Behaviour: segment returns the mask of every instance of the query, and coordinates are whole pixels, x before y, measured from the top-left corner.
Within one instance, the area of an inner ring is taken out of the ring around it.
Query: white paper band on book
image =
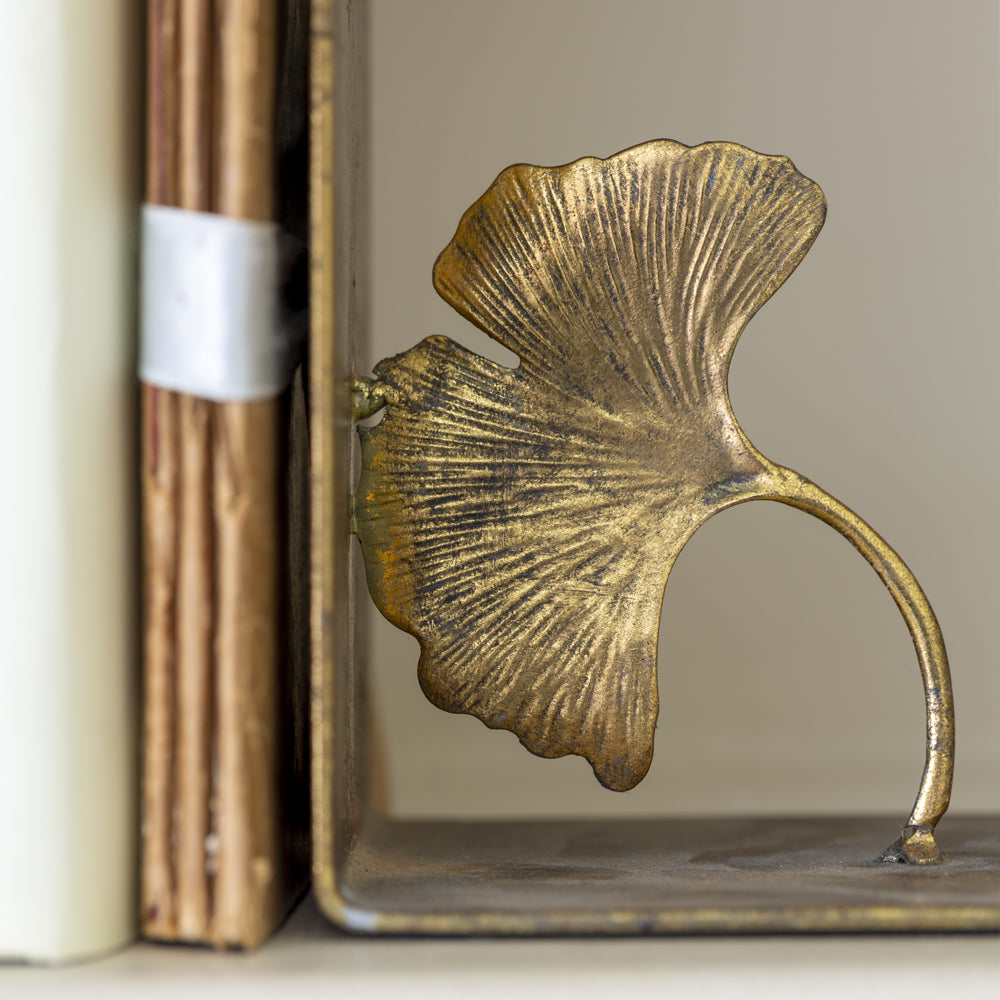
[[[282,322],[279,306],[280,270],[279,230],[275,224],[234,219],[216,214],[146,204],[142,214],[142,295],[139,376],[146,383],[217,401],[246,401],[274,396],[286,388],[296,364],[290,328]]]

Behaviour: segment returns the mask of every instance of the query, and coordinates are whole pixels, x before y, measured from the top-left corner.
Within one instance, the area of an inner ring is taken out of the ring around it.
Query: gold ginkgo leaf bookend
[[[372,597],[385,617],[420,640],[419,680],[426,697],[442,709],[474,715],[491,728],[511,730],[535,755],[586,757],[602,785],[618,791],[635,787],[650,766],[658,707],[656,648],[662,599],[670,569],[687,540],[714,514],[745,501],[767,499],[794,505],[834,527],[864,555],[893,596],[911,632],[923,678],[927,720],[926,761],[917,799],[901,835],[882,860],[923,864],[942,861],[933,830],[948,806],[953,767],[954,723],[949,668],[937,620],[916,579],[890,546],[851,510],[802,476],[765,458],[749,441],[732,413],[727,386],[730,359],[743,327],[799,264],[823,225],[826,207],[822,191],[785,157],[761,155],[734,143],[718,142],[692,147],[655,140],[602,160],[589,157],[554,169],[519,164],[505,171],[467,212],[434,269],[434,287],[449,304],[521,360],[516,370],[495,364],[437,336],[375,366],[374,379],[354,382],[355,418],[386,411],[375,426],[359,426],[364,467],[352,510]]]

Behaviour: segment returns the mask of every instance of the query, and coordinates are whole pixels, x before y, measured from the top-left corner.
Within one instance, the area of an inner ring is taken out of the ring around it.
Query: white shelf
[[[936,991],[964,999],[994,997],[1000,977],[1000,943],[995,935],[610,939],[373,939],[349,937],[330,927],[309,897],[277,936],[255,954],[215,953],[205,949],[139,944],[100,960],[61,969],[0,967],[0,995],[7,997],[182,997],[222,996],[286,998],[460,997],[481,999],[519,997],[627,998],[643,996],[717,998],[839,998],[849,990],[859,997],[918,995]]]

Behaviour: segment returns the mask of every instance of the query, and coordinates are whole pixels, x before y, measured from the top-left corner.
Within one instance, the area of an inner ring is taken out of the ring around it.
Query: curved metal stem
[[[899,556],[872,528],[845,505],[793,470],[776,467],[775,493],[765,493],[765,498],[787,503],[817,517],[836,529],[867,559],[892,595],[909,628],[919,661],[926,701],[926,760],[919,791],[910,816],[901,836],[879,860],[922,864],[940,862],[944,858],[934,839],[934,827],[948,807],[953,776],[955,728],[950,672],[940,628],[930,604],[912,573]]]

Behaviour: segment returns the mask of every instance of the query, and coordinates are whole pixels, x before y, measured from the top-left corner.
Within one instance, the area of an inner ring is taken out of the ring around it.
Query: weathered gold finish
[[[447,711],[474,714],[490,727],[512,730],[529,750],[546,758],[578,753],[589,761],[602,785],[621,791],[637,785],[650,765],[657,712],[656,646],[662,597],[670,569],[687,540],[713,515],[738,503],[764,498],[793,505],[831,524],[866,557],[890,591],[910,628],[920,664],[927,706],[926,763],[918,797],[902,835],[883,859],[921,863],[942,860],[932,831],[949,803],[955,730],[949,670],[937,620],[916,580],[897,554],[860,517],[798,473],[769,461],[747,439],[731,410],[727,382],[731,354],[746,323],[793,271],[819,233],[827,208],[821,191],[786,158],[762,155],[730,142],[690,147],[658,140],[601,160],[590,158],[552,169],[521,165],[505,170],[467,214],[434,268],[434,287],[460,313],[521,358],[517,370],[491,363],[438,336],[376,366],[375,381],[356,380],[354,406],[358,418],[386,407],[381,423],[360,429],[364,465],[353,513],[373,598],[385,617],[420,640],[420,683],[429,700]]]

